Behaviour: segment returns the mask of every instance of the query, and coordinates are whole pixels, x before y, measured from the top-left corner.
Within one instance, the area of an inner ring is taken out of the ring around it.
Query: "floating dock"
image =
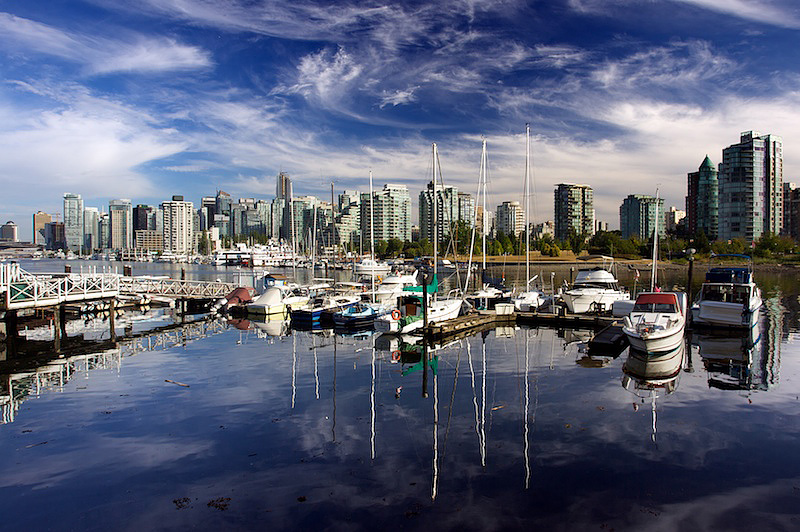
[[[628,340],[622,329],[622,325],[616,322],[614,322],[594,335],[588,343],[589,354],[600,353],[614,353],[619,354],[628,344]]]

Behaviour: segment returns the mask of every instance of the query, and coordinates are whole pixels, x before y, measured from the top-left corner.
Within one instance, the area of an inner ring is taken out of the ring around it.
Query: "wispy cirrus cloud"
[[[5,13],[0,13],[0,29],[5,36],[0,47],[29,53],[33,52],[57,57],[67,61],[84,65],[87,74],[93,75],[120,72],[158,72],[207,68],[213,64],[210,55],[200,48],[182,44],[171,38],[143,36],[124,31],[126,37],[112,38],[68,32],[45,24]]]

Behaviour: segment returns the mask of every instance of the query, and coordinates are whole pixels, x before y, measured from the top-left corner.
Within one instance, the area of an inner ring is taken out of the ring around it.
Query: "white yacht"
[[[763,303],[760,290],[753,280],[752,267],[719,267],[711,268],[707,273],[698,299],[693,305],[691,311],[692,322],[699,325],[744,328],[752,327],[758,322],[759,310]]]
[[[624,318],[623,331],[626,335],[632,348],[651,354],[664,353],[677,348],[683,343],[686,320],[686,297],[685,293],[663,292],[643,292],[638,295],[633,310],[630,315]]]
[[[299,308],[307,304],[310,298],[308,289],[304,289],[299,287],[295,288],[284,286],[273,285],[268,288],[250,304],[246,305],[247,314],[262,315],[267,316],[276,314],[281,315],[288,315],[292,308]]]
[[[364,275],[384,275],[390,273],[391,269],[390,265],[383,261],[376,261],[370,258],[366,258],[359,262],[354,264],[353,267],[354,274],[357,276]]]
[[[620,288],[617,280],[611,271],[611,265],[579,270],[572,287],[562,293],[562,298],[569,312],[575,314],[582,314],[590,312],[601,312],[610,311],[614,302],[621,300],[630,300],[630,294],[626,289]],[[613,260],[608,257],[604,257],[604,260]]]

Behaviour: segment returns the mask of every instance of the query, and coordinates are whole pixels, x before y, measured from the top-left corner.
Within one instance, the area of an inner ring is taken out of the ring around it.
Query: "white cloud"
[[[756,2],[745,0],[677,0],[677,1],[694,5],[744,19],[776,26],[796,29],[800,28],[800,10],[795,2],[791,0],[763,0]]]
[[[27,53],[32,52],[58,57],[68,61],[85,65],[88,74],[105,74],[115,72],[157,72],[206,68],[212,64],[209,54],[197,47],[184,45],[170,38],[145,37],[140,35],[128,35],[127,40],[98,37],[67,32],[44,24],[5,13],[0,13],[0,28],[5,34],[2,47]]]
[[[415,93],[419,88],[419,86],[411,87],[404,90],[388,91],[384,91],[384,96],[381,101],[380,108],[390,105],[395,106],[407,104],[416,100]]]

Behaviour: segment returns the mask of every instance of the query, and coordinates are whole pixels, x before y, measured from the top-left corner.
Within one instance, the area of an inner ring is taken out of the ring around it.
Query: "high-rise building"
[[[47,241],[45,227],[48,224],[52,222],[52,215],[39,211],[33,215],[33,243],[38,245],[47,246]]]
[[[373,215],[375,227],[374,232],[375,241],[394,239],[406,241],[411,239],[411,203],[409,191],[405,185],[385,184],[382,190],[373,192]],[[369,193],[361,194],[360,209],[361,231],[366,242],[371,236],[370,227],[370,200]]]
[[[571,233],[589,235],[594,234],[594,218],[593,191],[590,186],[581,184],[558,184],[554,192],[554,210],[555,238],[562,241],[567,239]]]
[[[784,220],[782,234],[790,237],[796,240],[800,240],[800,188],[794,183],[783,183],[783,208]]]
[[[9,221],[0,227],[0,241],[7,242],[19,242],[18,231],[18,227],[13,221]]]
[[[672,206],[664,212],[665,226],[665,230],[667,234],[675,234],[683,223],[685,223],[686,211],[677,209],[675,206]]]
[[[99,217],[100,236],[99,238],[100,248],[104,250],[111,249],[111,217],[109,213],[101,213]]]
[[[636,237],[642,240],[650,239],[658,221],[658,233],[663,236],[665,228],[663,212],[663,198],[658,198],[648,195],[632,194],[625,199],[620,207],[620,228],[622,238]]]
[[[754,130],[741,133],[740,142],[724,149],[719,171],[719,199],[718,238],[725,240],[740,238],[749,243],[759,239],[766,231],[777,235],[783,227],[783,172],[782,139],[775,135],[761,135]]]
[[[66,245],[65,240],[64,222],[51,222],[46,224],[45,229],[46,245],[47,249],[53,250],[64,249]]]
[[[84,212],[84,248],[87,253],[91,253],[94,249],[101,249],[105,246],[100,243],[100,214],[98,209],[93,207],[85,207]]]
[[[173,196],[171,201],[162,202],[163,218],[163,245],[164,251],[182,255],[193,253],[194,233],[193,228],[194,208],[192,202],[184,201],[183,196]]]
[[[468,193],[459,192],[457,196],[458,198],[458,220],[465,222],[471,227],[474,223],[475,211],[475,201],[472,195]]]
[[[338,196],[339,213],[336,220],[336,228],[337,242],[340,244],[349,244],[353,247],[363,244],[363,236],[361,232],[361,210],[360,206],[361,196],[359,192],[346,190]]]
[[[451,225],[458,219],[459,213],[458,188],[436,184],[437,214],[438,231],[440,242],[449,236]],[[434,186],[433,182],[429,182],[426,188],[420,192],[419,201],[419,211],[421,238],[425,238],[432,243],[434,229],[433,216]]]
[[[514,235],[518,237],[524,233],[525,227],[524,213],[520,202],[516,201],[505,201],[496,208],[496,228],[498,232],[502,232],[507,235]]]
[[[110,201],[109,206],[109,224],[110,222],[109,248],[116,250],[121,250],[130,249],[133,244],[133,224],[132,205],[130,199],[120,199]]]
[[[282,171],[277,175],[276,194],[276,199],[280,200],[284,200],[284,211],[281,217],[282,223],[279,234],[277,236],[285,241],[292,241],[292,236],[291,219],[293,215],[291,211],[292,206],[293,192],[292,183],[288,174]]]
[[[224,191],[219,190],[215,198],[215,204],[214,225],[220,228],[220,234],[223,236],[231,236],[231,231],[232,227],[230,222],[231,208],[233,201],[230,195]]]
[[[200,207],[201,215],[201,230],[209,230],[213,226],[214,216],[216,213],[216,198],[214,197],[206,196],[201,198],[201,209]]]
[[[687,173],[687,193],[686,200],[687,230],[690,237],[694,237],[698,232],[703,232],[709,240],[715,240],[718,235],[719,191],[719,185],[718,172],[707,154],[697,172]]]
[[[65,193],[63,196],[63,208],[65,235],[67,249],[75,253],[81,253],[84,243],[84,206],[82,198],[80,194]]]

